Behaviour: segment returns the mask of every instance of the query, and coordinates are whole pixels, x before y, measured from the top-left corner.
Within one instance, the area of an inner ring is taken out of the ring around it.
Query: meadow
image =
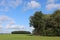
[[[60,40],[60,37],[54,37],[42,36],[31,36],[28,34],[0,34],[0,40]]]

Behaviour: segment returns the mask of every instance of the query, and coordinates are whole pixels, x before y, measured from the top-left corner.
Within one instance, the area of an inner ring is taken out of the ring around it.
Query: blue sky
[[[59,9],[60,11],[60,1],[58,0],[0,0],[0,33],[3,33],[1,32],[6,33],[7,32],[8,33],[9,32],[10,34],[11,31],[20,30],[32,31],[34,29],[31,27],[29,27],[29,17],[33,15],[36,11],[41,11],[45,14],[50,14],[54,12],[55,10]]]

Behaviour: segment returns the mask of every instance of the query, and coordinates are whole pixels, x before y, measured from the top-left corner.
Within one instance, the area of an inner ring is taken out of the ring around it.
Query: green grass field
[[[52,37],[40,36],[31,36],[23,34],[0,34],[0,40],[60,40],[60,37]]]

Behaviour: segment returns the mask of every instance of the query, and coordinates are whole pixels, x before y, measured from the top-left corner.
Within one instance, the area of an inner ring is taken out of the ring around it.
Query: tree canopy
[[[33,32],[33,34],[37,35],[50,36],[60,36],[60,10],[56,10],[54,13],[50,14],[45,14],[41,12],[43,11],[38,12],[40,11],[36,12],[35,13],[33,16],[30,16],[30,26],[33,26],[35,28]]]

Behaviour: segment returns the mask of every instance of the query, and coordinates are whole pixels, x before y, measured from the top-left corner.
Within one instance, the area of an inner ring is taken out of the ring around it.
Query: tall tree
[[[43,24],[42,16],[43,16],[42,12],[41,11],[39,12],[35,12],[35,14],[34,15],[30,17],[30,25],[34,27],[35,29],[35,34],[39,34],[40,29],[42,28]]]
[[[55,26],[53,26],[55,30],[55,35],[58,35],[59,37],[60,33],[60,10],[55,11],[51,16],[53,19],[52,19],[54,22],[53,21],[54,25]]]
[[[35,12],[35,14],[34,15],[30,17],[30,26],[33,26],[35,28],[33,32],[34,32],[34,34],[40,35],[53,36],[60,36],[60,10],[56,10],[53,14],[44,14],[40,11],[41,12]]]

